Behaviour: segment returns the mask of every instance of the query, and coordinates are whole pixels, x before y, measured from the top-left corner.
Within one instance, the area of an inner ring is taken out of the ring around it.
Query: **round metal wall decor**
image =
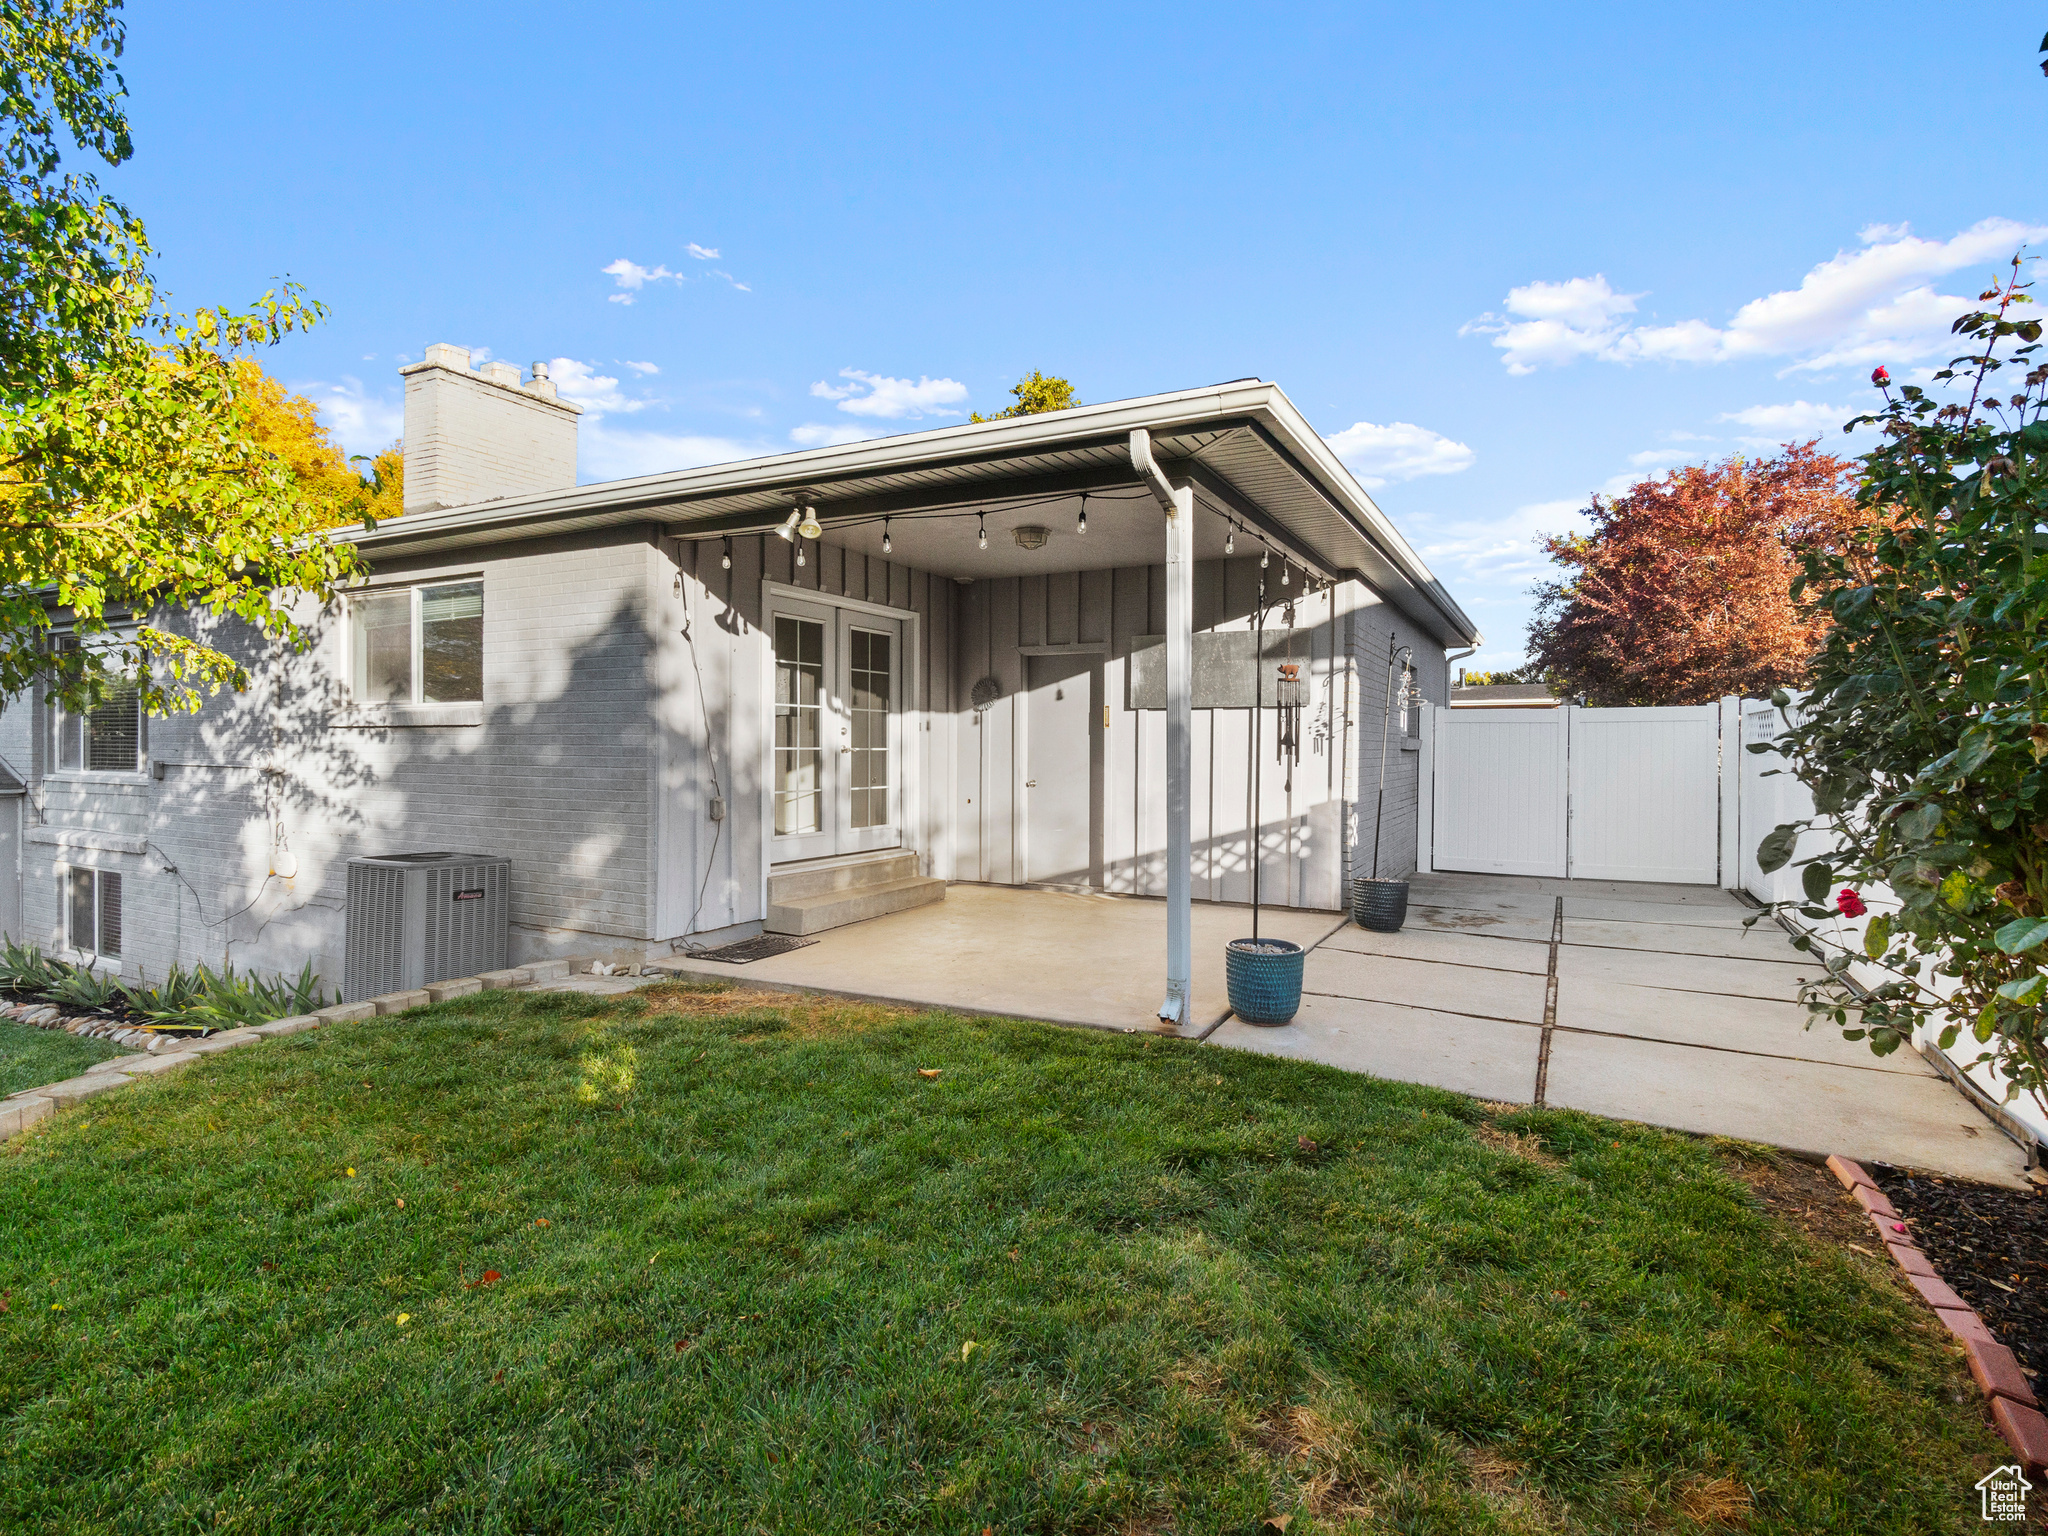
[[[986,676],[974,683],[971,693],[971,700],[974,707],[983,707],[995,701],[1002,693],[1000,681],[992,676]]]

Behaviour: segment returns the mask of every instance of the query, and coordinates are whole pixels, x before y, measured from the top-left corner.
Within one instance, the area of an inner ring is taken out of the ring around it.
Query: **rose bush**
[[[1871,518],[1829,544],[1806,549],[1794,592],[1830,621],[1801,699],[1777,692],[1784,732],[1751,751],[1778,751],[1813,794],[1815,817],[1775,828],[1758,850],[1766,871],[1792,862],[1801,832],[1822,832],[1827,849],[1800,862],[1805,901],[1789,904],[1814,921],[1863,908],[1855,888],[1889,885],[1899,908],[1868,917],[1858,949],[1816,930],[1795,941],[1825,961],[1826,973],[1806,986],[1808,1009],[1886,1054],[1927,1024],[1947,1050],[1968,1033],[1978,1050],[1965,1064],[1990,1063],[2013,1095],[2028,1094],[2048,1112],[2048,1049],[2044,1049],[2044,1003],[2048,992],[2048,618],[2048,367],[2034,364],[2040,335],[2018,258],[1952,329],[1976,348],[1933,376],[1941,396],[1874,370],[1884,407],[1849,424],[1875,423],[1884,441],[1864,458],[1858,499]],[[1876,969],[1877,985],[1859,986],[1850,973],[1859,964]],[[2017,388],[1994,387],[2006,367],[2024,370]],[[1840,880],[1845,885],[1832,912],[1824,902]]]

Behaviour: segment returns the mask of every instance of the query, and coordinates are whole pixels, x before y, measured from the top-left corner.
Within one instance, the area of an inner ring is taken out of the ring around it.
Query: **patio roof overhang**
[[[1155,563],[1162,557],[1165,517],[1131,460],[1131,432],[1143,429],[1166,476],[1193,489],[1197,509],[1195,558],[1220,558],[1229,522],[1318,575],[1363,580],[1442,644],[1475,646],[1479,630],[1280,388],[1261,380],[1245,380],[1207,388],[917,433],[407,515],[348,537],[374,562],[379,554],[426,554],[527,537],[638,523],[655,523],[671,536],[695,539],[774,528],[798,505],[814,506],[828,542],[880,556],[885,516],[889,519],[897,559],[940,574],[964,578]],[[1048,549],[1022,550],[1008,531],[1030,522],[1053,530]],[[1086,538],[1072,533],[1083,495],[1092,516]],[[991,537],[985,551],[977,538],[983,515]]]

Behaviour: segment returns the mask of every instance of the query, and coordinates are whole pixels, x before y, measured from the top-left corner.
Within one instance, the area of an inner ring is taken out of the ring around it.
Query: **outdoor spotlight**
[[[791,510],[786,521],[776,529],[776,533],[786,541],[791,541],[796,537],[797,527],[802,518],[803,513],[802,508]]]
[[[802,520],[796,531],[803,537],[814,540],[820,537],[822,528],[816,517],[815,508],[807,506],[802,509]]]
[[[885,516],[882,544],[882,550],[885,555],[892,553],[892,543],[889,525],[890,519]]]

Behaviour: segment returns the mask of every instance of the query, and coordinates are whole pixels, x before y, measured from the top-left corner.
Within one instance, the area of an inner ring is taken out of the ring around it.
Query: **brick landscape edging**
[[[1963,1345],[1973,1379],[1986,1396],[1995,1425],[2008,1443],[2034,1473],[2048,1471],[2048,1418],[2012,1351],[1994,1337],[1975,1310],[1942,1280],[1883,1191],[1860,1164],[1838,1155],[1827,1158],[1826,1165],[1870,1219],[1887,1251],[1914,1289]]]
[[[174,1070],[195,1058],[335,1023],[389,1015],[481,991],[514,989],[589,971],[594,963],[588,957],[569,957],[435,983],[423,989],[391,993],[302,1015],[199,1037],[164,1035],[92,1016],[68,1017],[49,1005],[10,1005],[0,1008],[0,1014],[23,1023],[126,1044],[145,1054],[111,1058],[70,1079],[20,1091],[0,1099],[0,1143],[16,1137],[61,1109],[148,1076]],[[652,968],[635,965],[611,973],[620,975]]]

